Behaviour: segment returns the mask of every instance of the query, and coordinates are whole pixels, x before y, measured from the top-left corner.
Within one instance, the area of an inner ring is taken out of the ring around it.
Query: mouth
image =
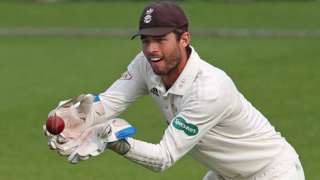
[[[152,57],[148,58],[149,61],[154,62],[158,62],[162,60],[162,58],[158,57]]]

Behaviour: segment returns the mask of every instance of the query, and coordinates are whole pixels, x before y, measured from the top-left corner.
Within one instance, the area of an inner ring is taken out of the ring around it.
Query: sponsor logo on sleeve
[[[187,123],[185,119],[183,117],[179,116],[177,116],[173,121],[173,127],[184,132],[186,135],[190,136],[194,136],[199,133],[197,132],[199,131],[197,126],[191,123]]]

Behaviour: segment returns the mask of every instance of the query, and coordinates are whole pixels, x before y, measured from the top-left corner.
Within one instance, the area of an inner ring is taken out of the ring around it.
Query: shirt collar
[[[176,81],[174,83],[171,88],[167,91],[166,91],[164,86],[160,77],[152,73],[151,79],[154,83],[154,88],[156,88],[160,91],[163,96],[167,96],[169,94],[184,95],[186,91],[191,85],[199,71],[199,65],[198,63],[200,58],[197,53],[192,46],[190,46],[191,50],[191,53],[188,60],[186,65]]]

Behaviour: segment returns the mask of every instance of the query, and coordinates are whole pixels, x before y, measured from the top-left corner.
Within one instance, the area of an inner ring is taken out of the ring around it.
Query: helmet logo
[[[151,15],[154,11],[154,9],[153,8],[149,8],[145,13],[144,22],[145,23],[147,24],[151,22],[152,18],[152,15]]]

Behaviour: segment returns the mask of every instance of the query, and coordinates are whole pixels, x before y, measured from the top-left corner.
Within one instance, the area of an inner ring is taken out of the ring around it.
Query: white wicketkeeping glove
[[[78,140],[81,143],[72,152],[69,156],[68,159],[69,162],[75,164],[82,160],[86,160],[93,156],[97,156],[103,152],[108,146],[108,144],[122,140],[132,136],[136,133],[136,129],[132,126],[126,121],[122,119],[113,119],[106,122],[107,123],[102,123],[91,127],[85,130],[81,136]]]
[[[65,155],[70,155],[72,151],[80,145],[81,141],[79,141],[80,137],[83,136],[84,131],[95,124],[107,121],[106,120],[103,115],[105,114],[103,107],[100,103],[98,97],[90,94],[78,96],[69,100],[60,102],[56,108],[50,112],[48,116],[59,116],[64,120],[65,126],[64,130],[58,135],[50,134],[47,130],[45,124],[43,127],[45,134],[48,138],[48,144],[51,149],[57,150],[60,154]]]

